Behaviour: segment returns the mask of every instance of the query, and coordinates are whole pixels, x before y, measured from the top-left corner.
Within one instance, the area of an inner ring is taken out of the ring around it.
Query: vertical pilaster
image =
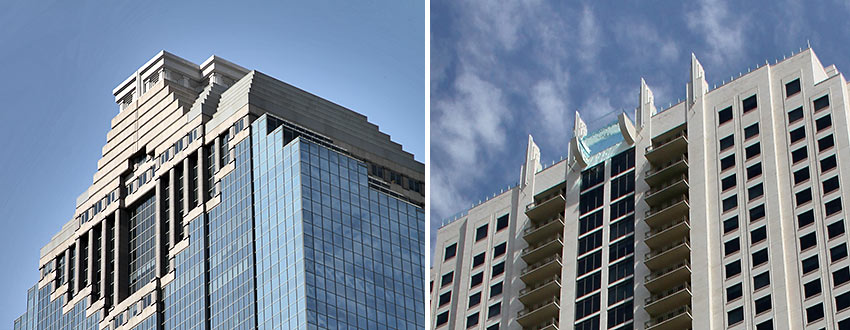
[[[218,155],[221,149],[221,139],[217,137],[214,140],[214,144],[213,153],[216,154],[213,158],[215,163],[213,174],[219,170],[224,164],[221,163],[221,155]]]
[[[61,270],[64,274],[63,279],[63,283],[58,283],[61,284],[59,285],[68,283],[70,278],[70,267],[71,251],[70,247],[64,251],[64,268]]]
[[[162,234],[163,230],[162,203],[161,204],[163,194],[162,179],[156,179],[155,194],[154,200],[156,201],[154,209],[155,217],[155,225],[154,244],[156,260],[155,269],[156,267],[155,273],[161,276],[165,274],[165,270],[166,268],[164,263],[167,259],[167,250],[163,248],[163,241]]]
[[[95,236],[93,226],[87,233],[87,255],[86,260],[87,258],[86,272],[85,276],[87,285],[93,285],[94,263],[96,262],[94,259],[94,236]]]
[[[76,238],[76,242],[74,250],[74,280],[73,291],[72,295],[77,293],[79,291],[82,284],[83,283],[81,273],[81,254],[82,240],[81,236]]]
[[[106,278],[109,271],[108,266],[108,259],[112,257],[108,255],[107,242],[109,238],[108,235],[109,218],[105,217],[101,224],[100,229],[101,231],[100,238],[100,278],[99,282],[100,284],[99,295],[101,298],[106,297],[109,291],[106,287],[107,283],[108,283]]]
[[[197,153],[198,175],[197,181],[198,187],[198,199],[200,205],[204,205],[208,199],[207,192],[209,187],[206,186],[207,184],[206,170],[209,164],[207,164],[206,160],[208,156],[206,146],[202,145]]]
[[[177,215],[182,218],[191,208],[191,198],[190,194],[191,186],[191,174],[189,161],[189,157],[182,160],[183,172],[182,192],[183,200],[183,204],[182,206],[183,214]],[[181,225],[184,223],[181,221]]]
[[[175,169],[171,168],[168,173],[169,187],[169,191],[167,192],[169,195],[169,210],[168,215],[171,221],[169,221],[169,246],[173,247],[176,242],[175,236],[176,232],[175,228],[176,218],[176,193],[175,180],[176,176]]]

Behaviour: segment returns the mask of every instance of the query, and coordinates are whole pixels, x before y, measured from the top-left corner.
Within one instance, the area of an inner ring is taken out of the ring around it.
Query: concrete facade
[[[850,266],[844,204],[850,178],[841,162],[850,159],[846,78],[832,66],[824,67],[810,48],[780,62],[756,68],[719,87],[709,88],[700,62],[692,56],[686,100],[658,112],[650,89],[642,81],[634,123],[624,114],[609,116],[609,124],[590,132],[578,114],[567,158],[544,169],[540,164],[539,150],[530,138],[518,185],[444,222],[437,235],[431,274],[431,314],[435,329],[793,329],[850,329]],[[506,255],[492,259],[492,245],[507,244]],[[494,231],[495,219],[508,215],[506,228]],[[475,241],[476,230],[488,224],[486,240]],[[488,276],[501,261],[506,269],[496,277]],[[505,283],[502,293],[490,294],[492,284]],[[471,278],[483,270],[483,282],[470,285]],[[486,251],[486,257],[477,263],[475,257]],[[445,274],[452,274],[452,281],[443,281]],[[480,303],[473,297],[482,291]],[[500,311],[489,310],[498,303]]]
[[[335,177],[333,186],[314,186],[317,195],[328,193],[326,217],[351,219],[351,206],[340,212],[338,200],[349,201],[348,193],[361,195],[357,213],[368,212],[371,199],[373,212],[392,206],[393,220],[424,238],[424,196],[424,166],[362,115],[266,75],[213,56],[198,65],[164,51],[156,55],[112,91],[120,112],[113,118],[91,186],[77,198],[76,213],[43,249],[40,258],[41,279],[31,291],[28,311],[15,324],[15,329],[150,329],[173,328],[165,322],[195,321],[180,328],[281,328],[281,323],[262,323],[264,313],[280,313],[280,309],[269,309],[253,295],[235,295],[256,290],[253,284],[236,285],[236,273],[254,282],[253,276],[265,273],[253,256],[267,248],[252,240],[264,236],[254,227],[255,213],[272,211],[253,204],[255,196],[270,186],[286,194],[301,189],[293,184],[267,184],[254,181],[266,175],[257,164],[260,151],[273,157],[281,152],[254,146],[274,135],[278,147],[300,144],[305,151],[300,157],[302,166],[321,166],[321,178],[318,167],[313,174],[318,183]],[[309,313],[311,306],[304,306],[290,325],[325,329],[330,324],[357,324],[358,316],[345,319],[343,314],[330,320]],[[305,293],[303,284],[310,288],[312,254],[291,264],[301,284],[300,307],[316,298],[314,293]],[[402,309],[415,310],[412,304],[384,314],[383,326],[415,324],[425,317]],[[198,288],[194,296],[202,297],[191,308],[172,311],[170,296],[183,299],[191,289],[187,282]],[[290,200],[279,208],[297,222],[310,210]],[[402,295],[410,296],[423,291],[421,283],[409,283]],[[298,233],[300,247],[320,233],[306,231]],[[230,297],[242,305],[219,314],[215,305],[228,306]],[[422,256],[424,251],[405,246],[394,250]],[[241,291],[224,291],[220,302],[216,292],[221,288],[242,287]],[[316,210],[303,222],[322,220]],[[301,173],[287,172],[288,179],[298,182]],[[194,264],[190,255],[214,260]],[[338,163],[325,164],[330,158],[352,168],[337,169]],[[409,259],[397,267],[415,269]],[[398,244],[395,232],[383,237]],[[201,273],[195,282],[184,276]],[[424,270],[410,276],[424,279]],[[231,241],[239,242],[240,246],[224,246]],[[311,152],[318,156],[311,164]],[[305,168],[304,180],[311,180]],[[223,260],[233,263],[219,267]]]

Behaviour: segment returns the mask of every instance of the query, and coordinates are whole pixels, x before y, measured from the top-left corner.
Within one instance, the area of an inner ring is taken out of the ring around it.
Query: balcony
[[[659,227],[646,232],[644,243],[652,249],[660,249],[669,242],[678,240],[684,238],[689,237],[690,226],[688,217],[685,216]]]
[[[550,237],[555,233],[563,233],[564,223],[564,217],[560,215],[553,217],[548,220],[541,223],[536,223],[530,222],[528,227],[523,232],[525,241],[530,245],[539,243],[542,239]]]
[[[560,301],[556,296],[546,301],[527,307],[519,312],[517,316],[517,322],[524,327],[534,326],[544,321],[552,319],[553,317],[557,317],[560,310]]]
[[[560,296],[561,284],[561,279],[559,275],[557,275],[532,286],[529,286],[521,290],[519,294],[519,300],[526,306],[538,301],[542,301],[548,298]]]
[[[548,256],[555,254],[560,254],[563,249],[563,240],[562,235],[558,233],[540,241],[538,244],[524,248],[523,251],[522,258],[527,264],[531,264]]]
[[[670,136],[669,138],[662,141],[653,141],[653,145],[646,148],[646,152],[645,156],[647,160],[654,164],[662,164],[670,158],[687,152],[688,142],[686,132],[683,130]]]
[[[691,276],[690,261],[686,260],[652,273],[646,276],[644,281],[644,285],[648,291],[655,293],[660,292],[667,288],[689,281]]]
[[[671,222],[672,219],[677,219],[689,215],[689,202],[687,196],[683,196],[657,207],[654,207],[645,213],[645,218],[644,220],[646,224],[653,228],[657,228],[662,226],[667,223]]]
[[[553,214],[561,214],[565,209],[565,198],[563,193],[559,192],[540,201],[527,205],[526,210],[526,214],[528,218],[533,220],[538,219],[544,219]]]
[[[532,285],[552,276],[560,275],[562,267],[561,259],[561,255],[553,255],[530,265],[526,269],[525,268],[519,278],[527,285]]]
[[[559,322],[558,317],[554,317],[552,318],[544,321],[532,327],[527,327],[524,329],[531,330],[558,330]]]
[[[651,315],[656,315],[665,313],[667,311],[675,309],[679,307],[688,305],[690,304],[692,295],[690,286],[687,282],[680,285],[645,299],[645,311]]]
[[[660,249],[651,251],[651,252],[645,254],[645,265],[652,270],[663,269],[668,265],[675,264],[680,261],[690,258],[690,252],[689,239],[687,238],[670,244]]]
[[[687,173],[689,167],[687,154],[684,154],[646,172],[645,182],[650,185],[656,185],[678,174]]]
[[[689,190],[688,176],[684,174],[658,185],[653,187],[649,192],[645,199],[646,203],[651,206],[657,206],[668,200],[680,195],[687,194]]]
[[[645,323],[645,330],[678,330],[691,328],[692,316],[690,306],[683,306],[678,309],[669,313],[651,319]]]

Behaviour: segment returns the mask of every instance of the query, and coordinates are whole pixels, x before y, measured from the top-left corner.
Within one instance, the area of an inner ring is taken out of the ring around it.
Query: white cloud
[[[686,20],[689,28],[698,34],[702,34],[709,47],[709,52],[706,57],[710,62],[720,65],[729,60],[740,58],[743,54],[743,39],[744,21],[740,18],[735,18],[734,15],[730,15],[726,3],[721,0],[700,0],[697,9],[686,14]]]
[[[601,44],[600,37],[601,35],[600,28],[597,23],[593,10],[589,7],[585,6],[582,11],[579,24],[579,49],[578,55],[579,59],[587,65],[595,63]]]
[[[538,114],[537,118],[544,137],[550,143],[555,144],[566,140],[565,128],[571,125],[568,119],[568,114],[567,105],[563,97],[565,94],[565,88],[558,88],[552,80],[542,80],[533,86],[531,92],[533,101],[537,109]]]

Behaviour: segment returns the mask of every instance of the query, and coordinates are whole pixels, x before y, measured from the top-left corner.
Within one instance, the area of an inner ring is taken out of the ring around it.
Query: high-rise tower
[[[422,301],[424,277],[424,166],[361,115],[268,76],[214,56],[198,65],[162,51],[112,91],[120,109],[112,124],[91,186],[78,198],[75,215],[41,251],[41,278],[28,294],[27,312],[14,322],[15,329],[165,329],[416,328],[424,322]]]
[[[444,222],[437,235],[431,277],[431,312],[436,329],[691,329],[850,329],[850,263],[844,206],[850,175],[840,162],[850,160],[848,83],[834,66],[824,67],[810,48],[782,61],[759,67],[711,90],[699,61],[692,55],[686,100],[657,112],[651,91],[642,81],[634,124],[624,113],[608,117],[608,124],[589,130],[578,115],[567,158],[544,169],[539,162],[539,150],[530,138],[520,184]]]

